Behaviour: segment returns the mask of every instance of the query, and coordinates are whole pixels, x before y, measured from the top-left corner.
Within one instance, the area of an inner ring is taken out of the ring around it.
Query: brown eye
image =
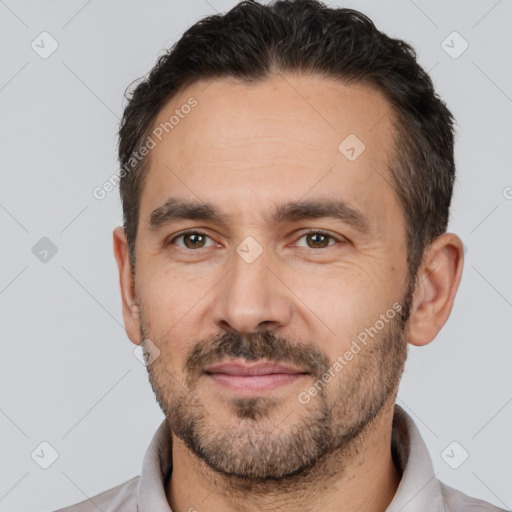
[[[196,231],[192,231],[183,233],[173,238],[170,242],[170,244],[176,243],[177,246],[184,249],[201,249],[207,247],[205,244],[207,239],[211,239],[206,234]],[[182,244],[176,242],[176,241],[182,239]]]
[[[335,244],[329,243],[331,239],[332,240],[337,241],[333,236],[323,232],[319,231],[312,231],[302,235],[301,239],[306,238],[306,248],[317,249],[322,249]]]

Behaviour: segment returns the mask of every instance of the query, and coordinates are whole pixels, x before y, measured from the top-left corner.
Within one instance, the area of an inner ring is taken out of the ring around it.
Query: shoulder
[[[65,508],[60,509],[54,512],[96,512],[100,510],[103,512],[116,512],[120,511],[127,512],[137,512],[137,502],[136,491],[140,476],[137,476],[122,484],[81,502]]]
[[[445,504],[446,512],[460,512],[464,511],[485,512],[506,512],[506,510],[479,499],[469,496],[458,490],[447,485],[440,481],[442,496]]]

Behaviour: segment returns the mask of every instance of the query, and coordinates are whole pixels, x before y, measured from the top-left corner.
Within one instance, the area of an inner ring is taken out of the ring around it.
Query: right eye
[[[173,244],[177,245],[179,248],[187,250],[196,250],[205,248],[216,244],[213,242],[209,245],[204,246],[206,239],[211,239],[209,236],[202,232],[195,230],[188,230],[190,231],[183,232],[175,236],[167,242],[166,241],[166,246]],[[176,241],[182,239],[182,244],[176,243]]]

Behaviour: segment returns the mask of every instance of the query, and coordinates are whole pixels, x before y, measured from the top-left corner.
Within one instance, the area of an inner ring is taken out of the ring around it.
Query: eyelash
[[[201,231],[197,230],[188,230],[177,235],[173,237],[165,243],[165,247],[171,245],[178,239],[186,235],[195,234],[206,237],[212,239],[207,234]],[[303,233],[298,240],[303,238],[308,235],[317,234],[325,236],[342,244],[345,240],[340,239],[324,231],[312,229]],[[313,251],[317,251],[321,249],[325,249],[331,247],[336,244],[331,244],[324,248],[312,248],[304,247]],[[193,251],[197,252],[201,250],[207,248],[191,249],[186,248],[182,247],[178,248],[188,251]]]

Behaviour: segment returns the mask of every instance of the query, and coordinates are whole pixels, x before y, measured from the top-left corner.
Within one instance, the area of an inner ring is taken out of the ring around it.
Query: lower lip
[[[210,379],[216,383],[226,388],[236,391],[266,391],[275,389],[281,386],[295,382],[306,376],[306,374],[274,374],[243,376],[218,373],[206,374]]]

